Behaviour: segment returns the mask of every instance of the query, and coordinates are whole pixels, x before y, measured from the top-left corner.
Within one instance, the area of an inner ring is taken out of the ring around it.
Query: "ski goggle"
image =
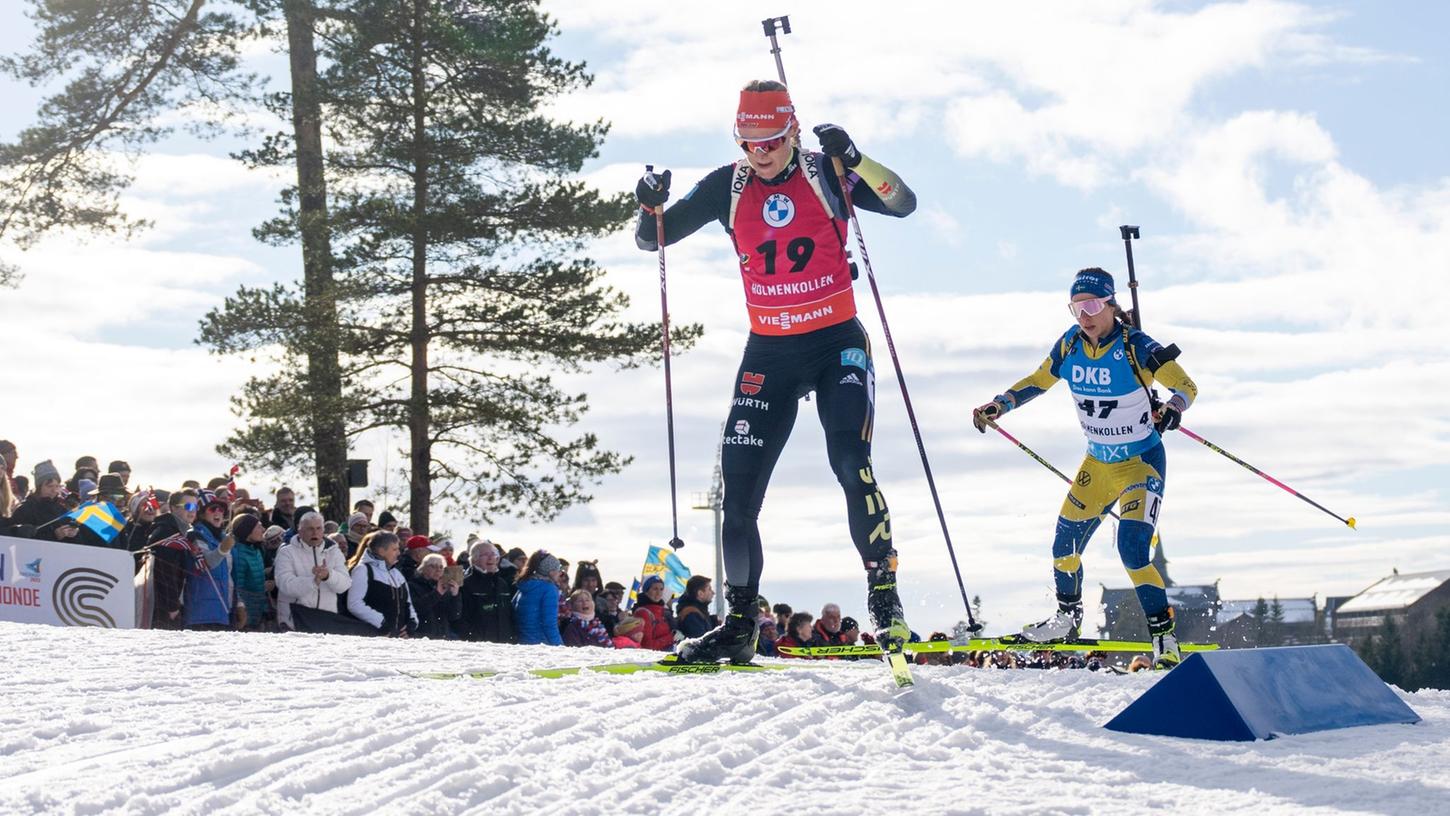
[[[188,512],[196,512],[199,508],[198,502],[188,501],[183,504],[183,508]]]
[[[788,135],[782,135],[777,137],[765,140],[756,141],[742,140],[738,142],[742,150],[747,153],[755,152],[760,153],[767,153],[776,150],[788,141]]]
[[[1112,301],[1112,297],[1099,297],[1081,301],[1073,301],[1068,304],[1069,311],[1075,318],[1085,314],[1089,316],[1095,316],[1102,312]]]

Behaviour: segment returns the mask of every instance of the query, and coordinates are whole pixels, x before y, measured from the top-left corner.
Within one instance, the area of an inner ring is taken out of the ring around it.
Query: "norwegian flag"
[[[228,472],[229,480],[226,486],[227,495],[226,502],[230,505],[235,499],[237,491],[236,477],[240,470],[240,463],[233,465]]]
[[[148,508],[158,513],[162,510],[157,499],[153,488],[149,488],[144,493],[140,507]]]
[[[172,549],[187,553],[191,556],[197,574],[208,571],[205,562],[203,553],[200,547],[188,539],[184,533],[180,533],[153,543],[151,547]]]

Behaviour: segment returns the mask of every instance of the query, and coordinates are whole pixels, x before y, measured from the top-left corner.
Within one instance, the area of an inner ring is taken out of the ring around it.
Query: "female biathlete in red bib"
[[[679,659],[690,662],[748,662],[754,654],[758,630],[756,605],[763,560],[758,518],[770,476],[794,424],[800,397],[814,390],[831,466],[845,493],[850,534],[867,570],[869,609],[882,646],[892,647],[910,636],[895,587],[896,553],[892,547],[889,513],[872,471],[870,455],[874,413],[874,373],[868,337],[857,319],[845,243],[848,226],[840,186],[829,159],[837,156],[848,169],[847,192],[858,209],[900,217],[915,210],[915,194],[893,173],[860,153],[842,128],[830,124],[815,127],[824,154],[798,149],[798,125],[786,86],[774,81],[753,81],[741,91],[734,132],[745,158],[711,172],[664,214],[665,244],[671,244],[718,220],[733,240],[742,275],[750,328],[723,440],[723,544],[729,614],[719,627],[678,647]],[[641,179],[636,193],[643,208],[635,237],[641,249],[657,251],[655,210],[668,200],[670,172]]]

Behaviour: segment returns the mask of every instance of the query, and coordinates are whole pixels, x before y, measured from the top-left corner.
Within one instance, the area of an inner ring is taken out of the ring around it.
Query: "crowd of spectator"
[[[174,491],[132,487],[130,465],[116,459],[101,473],[95,456],[80,457],[69,480],[48,459],[33,466],[33,481],[15,472],[19,453],[11,442],[0,440],[5,476],[0,482],[0,534],[114,548],[134,555],[140,628],[312,632],[670,651],[681,639],[700,636],[720,623],[711,609],[716,590],[708,576],[691,576],[679,598],[668,598],[666,584],[657,576],[646,577],[632,606],[626,603],[624,584],[603,580],[596,561],[578,561],[570,578],[568,561],[544,549],[529,554],[470,534],[461,552],[447,535],[417,535],[389,511],[376,515],[373,501],[359,500],[343,523],[328,520],[314,508],[298,505],[295,490],[277,488],[271,508],[235,484],[234,474],[184,483]],[[826,604],[818,616],[759,599],[759,655],[789,657],[779,646],[831,646],[873,642],[836,604]],[[955,652],[917,655],[918,663],[989,668],[1101,668],[1101,657],[1048,652]],[[109,539],[75,520],[71,512],[89,502],[107,502],[125,525]]]

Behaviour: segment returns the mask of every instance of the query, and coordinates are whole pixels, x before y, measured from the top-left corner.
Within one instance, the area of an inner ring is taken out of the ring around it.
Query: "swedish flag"
[[[684,593],[687,582],[691,576],[691,572],[671,549],[660,546],[652,546],[647,556],[643,576],[657,575],[663,580],[668,594],[678,596]]]
[[[120,511],[108,501],[95,501],[84,504],[66,515],[89,529],[107,543],[111,542],[125,526],[125,522]]]

